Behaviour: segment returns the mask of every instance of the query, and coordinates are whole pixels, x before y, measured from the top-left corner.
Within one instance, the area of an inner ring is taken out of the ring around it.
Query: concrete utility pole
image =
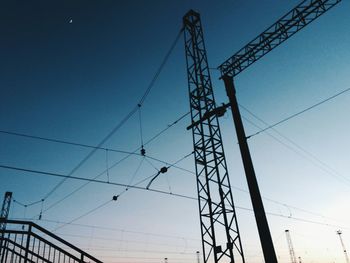
[[[346,250],[345,245],[341,236],[342,235],[342,231],[340,230],[338,230],[337,233],[339,236],[343,251],[345,256],[346,262],[346,263],[350,263],[350,261]]]

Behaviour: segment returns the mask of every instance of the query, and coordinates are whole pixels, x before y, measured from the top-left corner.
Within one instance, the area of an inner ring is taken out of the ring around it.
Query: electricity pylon
[[[204,263],[213,262],[225,262],[229,263],[240,262],[245,263],[244,258],[229,178],[217,114],[211,114],[209,113],[215,111],[216,107],[205,47],[200,15],[191,9],[183,18],[188,82],[188,88],[190,96],[190,106],[192,123],[190,127],[192,131],[198,195],[202,240],[202,244]]]
[[[204,263],[208,262],[212,256],[214,263],[221,262],[235,262],[234,252],[238,253],[238,258],[244,263],[244,258],[234,205],[229,181],[219,125],[218,118],[223,115],[227,107],[231,106],[232,113],[240,148],[241,154],[253,207],[261,244],[266,263],[278,263],[272,240],[253,165],[237,101],[233,78],[252,64],[341,1],[342,0],[305,0],[298,5],[270,27],[250,42],[218,67],[221,73],[230,102],[220,107],[216,107],[209,70],[202,28],[199,14],[191,10],[184,16],[185,51],[186,55],[188,83],[190,99],[191,117],[192,123],[188,128],[192,128],[199,205]]]
[[[289,230],[285,230],[287,242],[289,250],[289,252],[291,259],[291,263],[297,263],[297,261],[294,250],[290,234]]]
[[[6,229],[6,220],[8,219],[10,208],[12,197],[12,192],[6,192],[4,196],[4,198],[0,215],[0,255],[2,254],[3,248],[3,244],[4,232]]]

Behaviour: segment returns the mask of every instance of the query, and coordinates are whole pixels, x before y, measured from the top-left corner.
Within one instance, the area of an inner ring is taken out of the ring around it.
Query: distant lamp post
[[[350,261],[346,250],[345,245],[341,236],[342,233],[341,230],[338,230],[337,233],[339,236],[343,251],[345,256],[346,262],[346,263],[350,263]]]

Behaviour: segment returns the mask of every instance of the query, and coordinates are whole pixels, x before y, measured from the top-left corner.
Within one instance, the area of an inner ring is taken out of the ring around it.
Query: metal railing
[[[90,255],[73,245],[47,230],[32,222],[26,221],[8,220],[0,219],[0,222],[6,224],[6,229],[0,231],[0,262],[3,263],[101,263],[103,262]]]

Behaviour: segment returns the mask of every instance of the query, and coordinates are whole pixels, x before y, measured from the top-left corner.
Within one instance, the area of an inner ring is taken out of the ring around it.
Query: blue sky
[[[214,68],[296,5],[299,1],[231,1],[224,1],[87,1],[41,1],[1,3],[0,30],[1,78],[0,130],[11,131],[93,145],[97,145],[129,112],[139,101],[180,29],[183,15],[191,8],[200,12],[206,41],[209,63]],[[309,262],[345,262],[336,232],[342,226],[344,242],[350,248],[350,215],[347,211],[350,184],[348,154],[350,146],[348,138],[349,94],[344,94],[275,128],[286,137],[269,130],[279,141],[265,133],[250,138],[249,143],[262,195],[288,206],[264,199],[265,210],[285,217],[267,215],[280,263],[289,261],[284,229],[290,229],[297,255]],[[339,5],[325,14],[237,77],[236,86],[239,103],[268,123],[274,123],[349,87],[349,2],[343,1]],[[197,202],[160,194],[130,189],[117,200],[74,223],[97,226],[66,225],[55,232],[106,262],[161,262],[165,256],[172,262],[193,262],[196,258],[195,252],[200,249],[200,232]],[[143,136],[145,142],[189,110],[183,38],[180,38],[167,63],[141,109]],[[89,149],[0,134],[1,164],[67,174],[89,153]],[[49,220],[68,222],[107,201],[124,190],[120,187],[94,184],[90,184],[60,204],[43,213],[43,220],[36,222],[52,231],[60,225]],[[28,204],[42,199],[61,179],[6,170],[0,170],[1,181],[0,192],[13,191],[15,200]],[[148,155],[172,163],[192,152],[192,135],[186,128],[190,121],[188,116],[145,147]],[[247,189],[231,116],[228,112],[220,121],[232,186]],[[165,164],[153,160],[145,161],[139,156],[133,156],[109,171],[110,180],[123,183],[135,183],[153,174]],[[237,208],[237,214],[246,259],[250,262],[263,262],[253,213]],[[175,168],[170,168],[168,172],[157,179],[152,186],[157,189],[196,196],[195,175]],[[132,152],[141,145],[138,113],[134,114],[103,146]],[[106,169],[106,151],[97,151],[74,175],[79,177],[92,178]],[[81,185],[80,181],[68,180],[43,203],[44,210]],[[40,204],[24,208],[15,203],[11,209],[11,218],[35,217],[40,211]],[[220,73],[213,69],[212,76],[217,103],[227,102],[223,84],[218,78]],[[249,194],[233,189],[236,206],[251,208]],[[193,157],[188,157],[177,165],[194,172]],[[124,154],[108,152],[108,166],[123,158]],[[265,126],[242,109],[243,117],[260,126]],[[245,119],[246,134],[252,134],[258,130]],[[307,223],[292,219],[287,216],[314,221],[323,224]],[[99,179],[107,181],[107,175],[103,174]],[[132,177],[140,163],[141,169]]]

